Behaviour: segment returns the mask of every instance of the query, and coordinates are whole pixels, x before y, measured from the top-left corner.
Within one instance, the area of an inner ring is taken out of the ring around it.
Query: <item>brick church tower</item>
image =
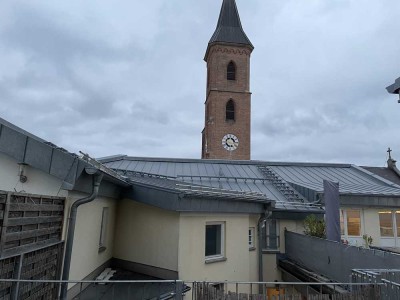
[[[242,27],[235,0],[223,0],[217,27],[208,44],[204,60],[207,64],[207,84],[205,108],[205,126],[202,133],[202,159],[219,159],[250,160],[250,152],[251,101],[250,84],[250,56],[254,47],[244,32]]]

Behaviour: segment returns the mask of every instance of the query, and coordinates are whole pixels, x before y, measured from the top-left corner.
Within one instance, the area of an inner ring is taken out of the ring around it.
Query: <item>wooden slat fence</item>
[[[43,248],[8,258],[0,259],[0,279],[46,280],[58,280],[61,275],[61,268],[64,242],[60,242],[53,245],[47,246]],[[54,283],[20,282],[0,282],[0,300],[12,299],[31,300],[57,299],[59,285]]]
[[[26,252],[47,244],[51,244],[61,240],[65,199],[61,197],[55,197],[14,193],[0,193],[0,257],[7,257]]]

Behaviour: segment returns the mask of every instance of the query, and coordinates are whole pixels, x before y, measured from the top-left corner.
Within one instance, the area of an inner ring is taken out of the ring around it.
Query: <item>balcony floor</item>
[[[175,291],[175,283],[110,283],[108,284],[92,284],[85,289],[80,294],[73,298],[75,300],[87,300],[100,299],[104,300],[145,299],[156,299],[159,297],[164,298],[163,296]],[[111,280],[159,280],[158,278],[123,270],[117,269],[117,271]]]

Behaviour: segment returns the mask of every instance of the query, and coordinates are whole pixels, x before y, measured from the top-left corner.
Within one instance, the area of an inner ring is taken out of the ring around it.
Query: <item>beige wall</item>
[[[116,228],[114,257],[120,259],[155,267],[174,271],[178,271],[178,251],[179,229],[179,214],[177,213],[142,204],[131,200],[126,199],[119,202],[118,210],[118,216]]]
[[[65,197],[68,193],[64,190],[61,191],[62,181],[48,174],[26,165],[24,173],[28,179],[26,183],[21,183],[18,176],[19,172],[19,166],[17,161],[9,156],[0,153],[0,190],[7,191],[14,191],[32,194],[37,194],[41,195]]]
[[[272,282],[276,280],[281,281],[281,273],[278,269],[276,261],[277,257],[277,253],[263,253],[263,280],[267,282]],[[299,220],[279,220],[280,249],[280,253],[285,253],[285,228],[286,230],[298,233],[303,234],[304,230],[303,221]]]
[[[77,216],[70,272],[69,280],[79,280],[84,278],[94,271],[103,264],[113,257],[114,236],[117,202],[117,200],[108,198],[99,197],[89,203],[79,206]],[[107,229],[106,250],[99,253],[99,246],[103,208],[109,207]],[[71,192],[68,198],[68,206],[74,201],[88,195]],[[66,211],[69,213],[69,207]]]
[[[257,264],[257,255],[256,251],[249,251],[248,240],[248,231],[249,227],[256,227],[258,217],[250,217],[246,214],[203,214],[181,213],[180,219],[179,258],[179,278],[184,280],[225,281],[223,280],[242,281],[248,281],[256,278],[257,268],[253,269]],[[207,264],[205,261],[205,227],[207,222],[225,222],[225,253],[226,261],[220,261]]]

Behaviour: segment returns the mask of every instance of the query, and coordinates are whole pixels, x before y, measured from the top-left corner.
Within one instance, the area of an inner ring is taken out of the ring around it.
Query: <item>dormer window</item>
[[[234,62],[231,61],[228,65],[227,68],[227,80],[236,80],[236,67],[234,63]]]
[[[226,107],[226,121],[235,121],[235,105],[233,100],[231,99],[227,102]]]

